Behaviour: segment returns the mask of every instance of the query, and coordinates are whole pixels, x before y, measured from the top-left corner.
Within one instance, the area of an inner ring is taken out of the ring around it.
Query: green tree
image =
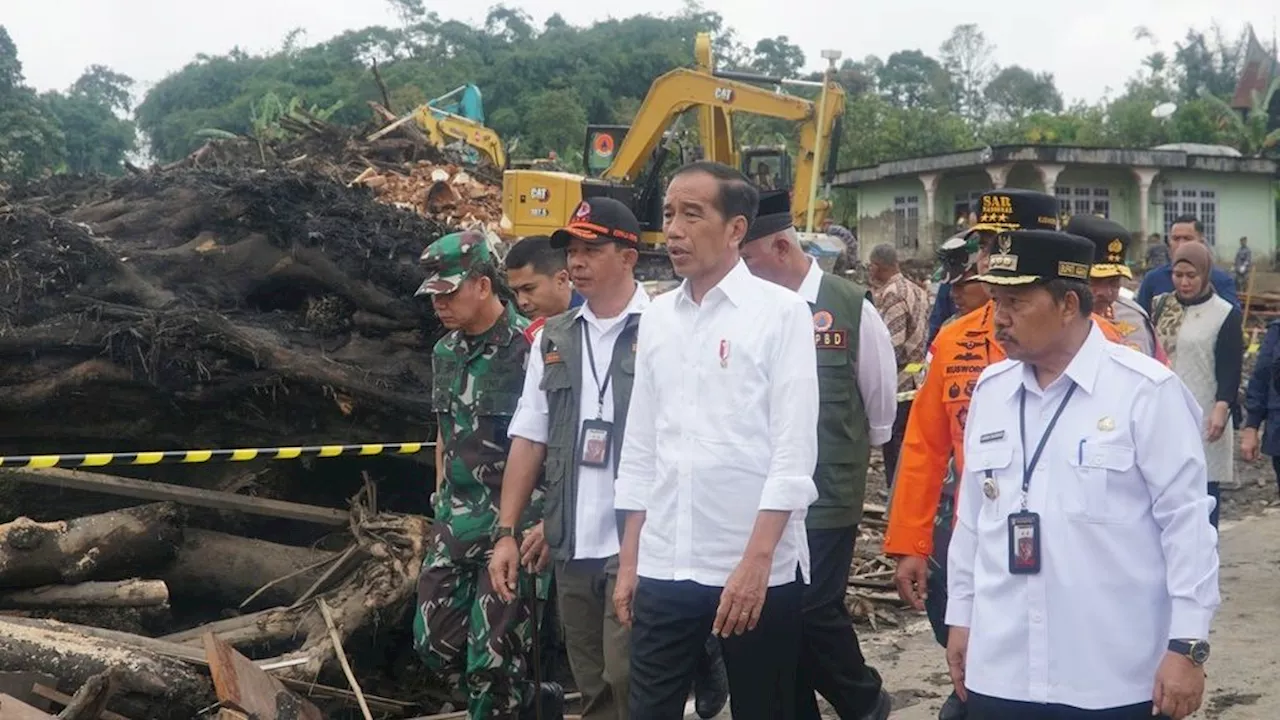
[[[972,123],[980,124],[987,119],[987,99],[983,91],[999,71],[992,59],[995,49],[976,24],[963,24],[954,28],[952,34],[941,46],[940,53],[942,64],[949,76],[952,108]]]
[[[1063,109],[1063,99],[1055,84],[1053,75],[1049,73],[1036,73],[1016,65],[1002,69],[983,89],[984,98],[997,118],[1017,120],[1035,112],[1056,113]]]
[[[796,78],[805,63],[805,55],[799,47],[790,42],[787,36],[781,35],[774,38],[761,39],[756,44],[753,51],[752,68],[768,77],[787,78]]]
[[[892,53],[879,69],[877,80],[879,91],[885,99],[907,108],[946,108],[951,94],[951,80],[947,72],[938,61],[918,50],[906,50]]]
[[[34,91],[25,85],[17,49],[5,27],[0,24],[0,182],[18,180],[35,177],[40,173],[62,168],[65,156],[65,144],[62,131],[55,118],[39,100]]]

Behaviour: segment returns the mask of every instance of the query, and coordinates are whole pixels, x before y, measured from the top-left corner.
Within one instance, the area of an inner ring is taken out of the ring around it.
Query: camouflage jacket
[[[509,447],[507,431],[521,393],[531,343],[524,332],[530,323],[508,305],[503,316],[491,329],[476,337],[467,337],[460,331],[452,331],[435,345],[432,361],[433,374],[432,403],[438,418],[443,449],[444,479],[434,507],[437,536],[434,551],[457,561],[483,561],[491,547],[490,534],[497,521],[502,479]],[[541,516],[541,492],[537,490],[522,526]]]

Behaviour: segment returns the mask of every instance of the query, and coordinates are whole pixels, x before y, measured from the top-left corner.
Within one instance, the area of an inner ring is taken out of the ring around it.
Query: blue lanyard
[[[1034,469],[1040,458],[1050,436],[1069,401],[1077,387],[1076,383],[1072,382],[1045,429],[1028,463],[1027,455],[1025,411],[1027,391],[1025,385],[1021,387],[1019,408],[1020,422],[1020,435],[1023,457],[1023,476],[1021,490],[1021,510],[1026,512],[1029,485]]]

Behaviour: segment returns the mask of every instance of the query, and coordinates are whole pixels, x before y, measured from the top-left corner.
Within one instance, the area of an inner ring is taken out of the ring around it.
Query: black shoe
[[[887,720],[890,714],[892,707],[892,698],[885,690],[881,689],[878,695],[875,706],[865,715],[863,716],[862,720]]]
[[[697,665],[693,685],[696,714],[704,720],[708,720],[717,716],[725,707],[729,698],[727,674],[718,639],[713,636],[709,636],[702,655]]]
[[[964,720],[967,716],[967,709],[963,701],[962,702],[954,690],[944,703],[939,712],[938,716],[938,720]]]
[[[540,686],[536,687],[534,692],[528,693],[518,715],[519,720],[563,720],[565,711],[565,694],[563,688],[556,682],[543,682]]]

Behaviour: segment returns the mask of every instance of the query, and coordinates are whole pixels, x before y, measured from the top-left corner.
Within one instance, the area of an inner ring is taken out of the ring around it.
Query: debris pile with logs
[[[472,171],[403,138],[358,136],[317,122],[291,146],[232,139],[210,143],[179,164],[134,171],[120,179],[57,177],[0,193],[0,427],[0,717],[121,718],[406,718],[466,704],[464,695],[421,667],[412,649],[412,605],[429,525],[430,446],[379,454],[380,443],[420,444],[436,435],[430,401],[432,347],[442,332],[428,303],[412,296],[421,281],[420,253],[440,235],[471,224],[493,226],[498,193]],[[140,451],[235,449],[285,448],[227,463],[197,451],[183,464],[161,463]],[[318,458],[299,446],[365,444],[358,454]]]

